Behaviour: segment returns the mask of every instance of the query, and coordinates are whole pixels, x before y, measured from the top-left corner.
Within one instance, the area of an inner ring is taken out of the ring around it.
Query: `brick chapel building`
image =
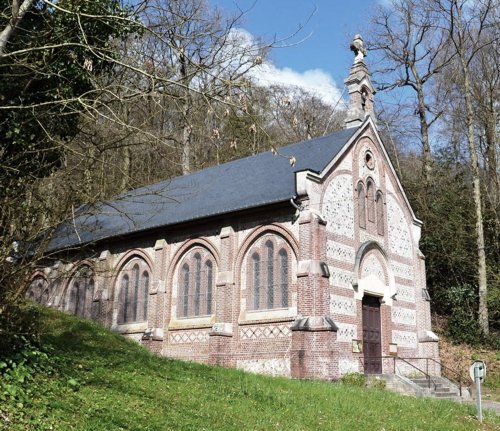
[[[373,108],[373,90],[360,38],[355,38],[351,47],[357,54],[346,82],[351,100],[344,130],[281,148],[279,157],[269,151],[128,192],[87,211],[82,209],[75,221],[60,228],[50,245],[51,252],[65,258],[35,272],[27,296],[32,299],[83,317],[94,319],[164,356],[239,368],[247,371],[305,378],[336,379],[347,372],[396,373],[394,357],[439,359],[437,338],[431,330],[430,307],[426,286],[425,259],[419,249],[421,223],[414,214],[377,131]]]

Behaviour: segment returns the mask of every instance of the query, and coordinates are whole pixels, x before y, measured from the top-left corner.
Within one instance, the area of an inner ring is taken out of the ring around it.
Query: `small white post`
[[[474,368],[474,374],[476,387],[477,395],[476,393],[477,403],[478,419],[482,424],[482,410],[481,389],[481,379],[479,371],[479,364],[475,364],[477,365]]]

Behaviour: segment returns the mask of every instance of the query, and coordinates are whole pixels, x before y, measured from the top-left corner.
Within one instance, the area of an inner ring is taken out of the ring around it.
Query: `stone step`
[[[424,389],[429,389],[430,395],[440,399],[456,399],[459,397],[457,391],[452,391],[450,387],[444,385],[443,383],[431,381],[430,388],[429,387],[429,381],[426,379],[419,378],[421,379],[411,379],[413,383],[417,384],[420,387]]]
[[[412,379],[412,382],[423,388],[428,388],[429,386],[429,381],[428,381],[424,379]],[[433,388],[439,388],[443,387],[443,384],[438,382],[435,382],[431,381],[430,383],[430,387]]]
[[[459,395],[455,392],[453,392],[448,389],[448,391],[435,391],[434,394],[437,397],[442,397],[455,396]]]
[[[430,386],[428,383],[424,384],[416,384],[420,387],[424,389],[431,389],[431,390],[443,388],[446,387],[441,384],[435,384],[431,382]]]
[[[447,383],[445,379],[437,378],[435,377],[431,378],[430,387],[429,386],[429,381],[425,378],[412,378],[405,380],[409,383],[409,380],[415,389],[405,388],[404,384],[396,379],[389,376],[384,377],[387,382],[386,388],[401,393],[408,393],[419,394],[419,396],[424,396],[448,400],[462,400],[456,388]]]
[[[451,390],[452,389],[447,386],[442,386],[439,388],[435,388],[437,389],[431,388],[434,392],[450,392]]]
[[[436,394],[434,395],[436,398],[450,400],[456,400],[461,398],[455,393],[450,393],[448,394]]]

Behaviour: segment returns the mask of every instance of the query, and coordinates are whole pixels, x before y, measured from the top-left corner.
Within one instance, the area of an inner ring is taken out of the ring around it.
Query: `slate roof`
[[[287,201],[295,195],[295,173],[304,170],[320,173],[339,152],[359,128],[350,128],[317,138],[283,147],[279,149],[280,155],[273,155],[271,151],[215,166],[196,172],[123,193],[109,201],[90,206],[83,206],[77,210],[75,220],[62,224],[57,230],[49,246],[49,250],[58,250],[104,239],[195,220],[275,203]],[[295,157],[297,163],[291,167],[288,157]]]

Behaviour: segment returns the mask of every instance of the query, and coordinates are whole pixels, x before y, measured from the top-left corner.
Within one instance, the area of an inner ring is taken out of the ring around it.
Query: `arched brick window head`
[[[138,258],[134,258],[126,264],[120,273],[118,287],[119,287],[118,304],[118,324],[122,324],[139,323],[147,321],[148,299],[149,294],[150,274],[149,267],[143,259]]]
[[[211,254],[207,250],[200,247],[196,247],[188,252],[181,262],[181,269],[178,276],[178,316],[184,318],[189,318],[207,316],[213,314],[213,297],[214,275],[214,260]]]

